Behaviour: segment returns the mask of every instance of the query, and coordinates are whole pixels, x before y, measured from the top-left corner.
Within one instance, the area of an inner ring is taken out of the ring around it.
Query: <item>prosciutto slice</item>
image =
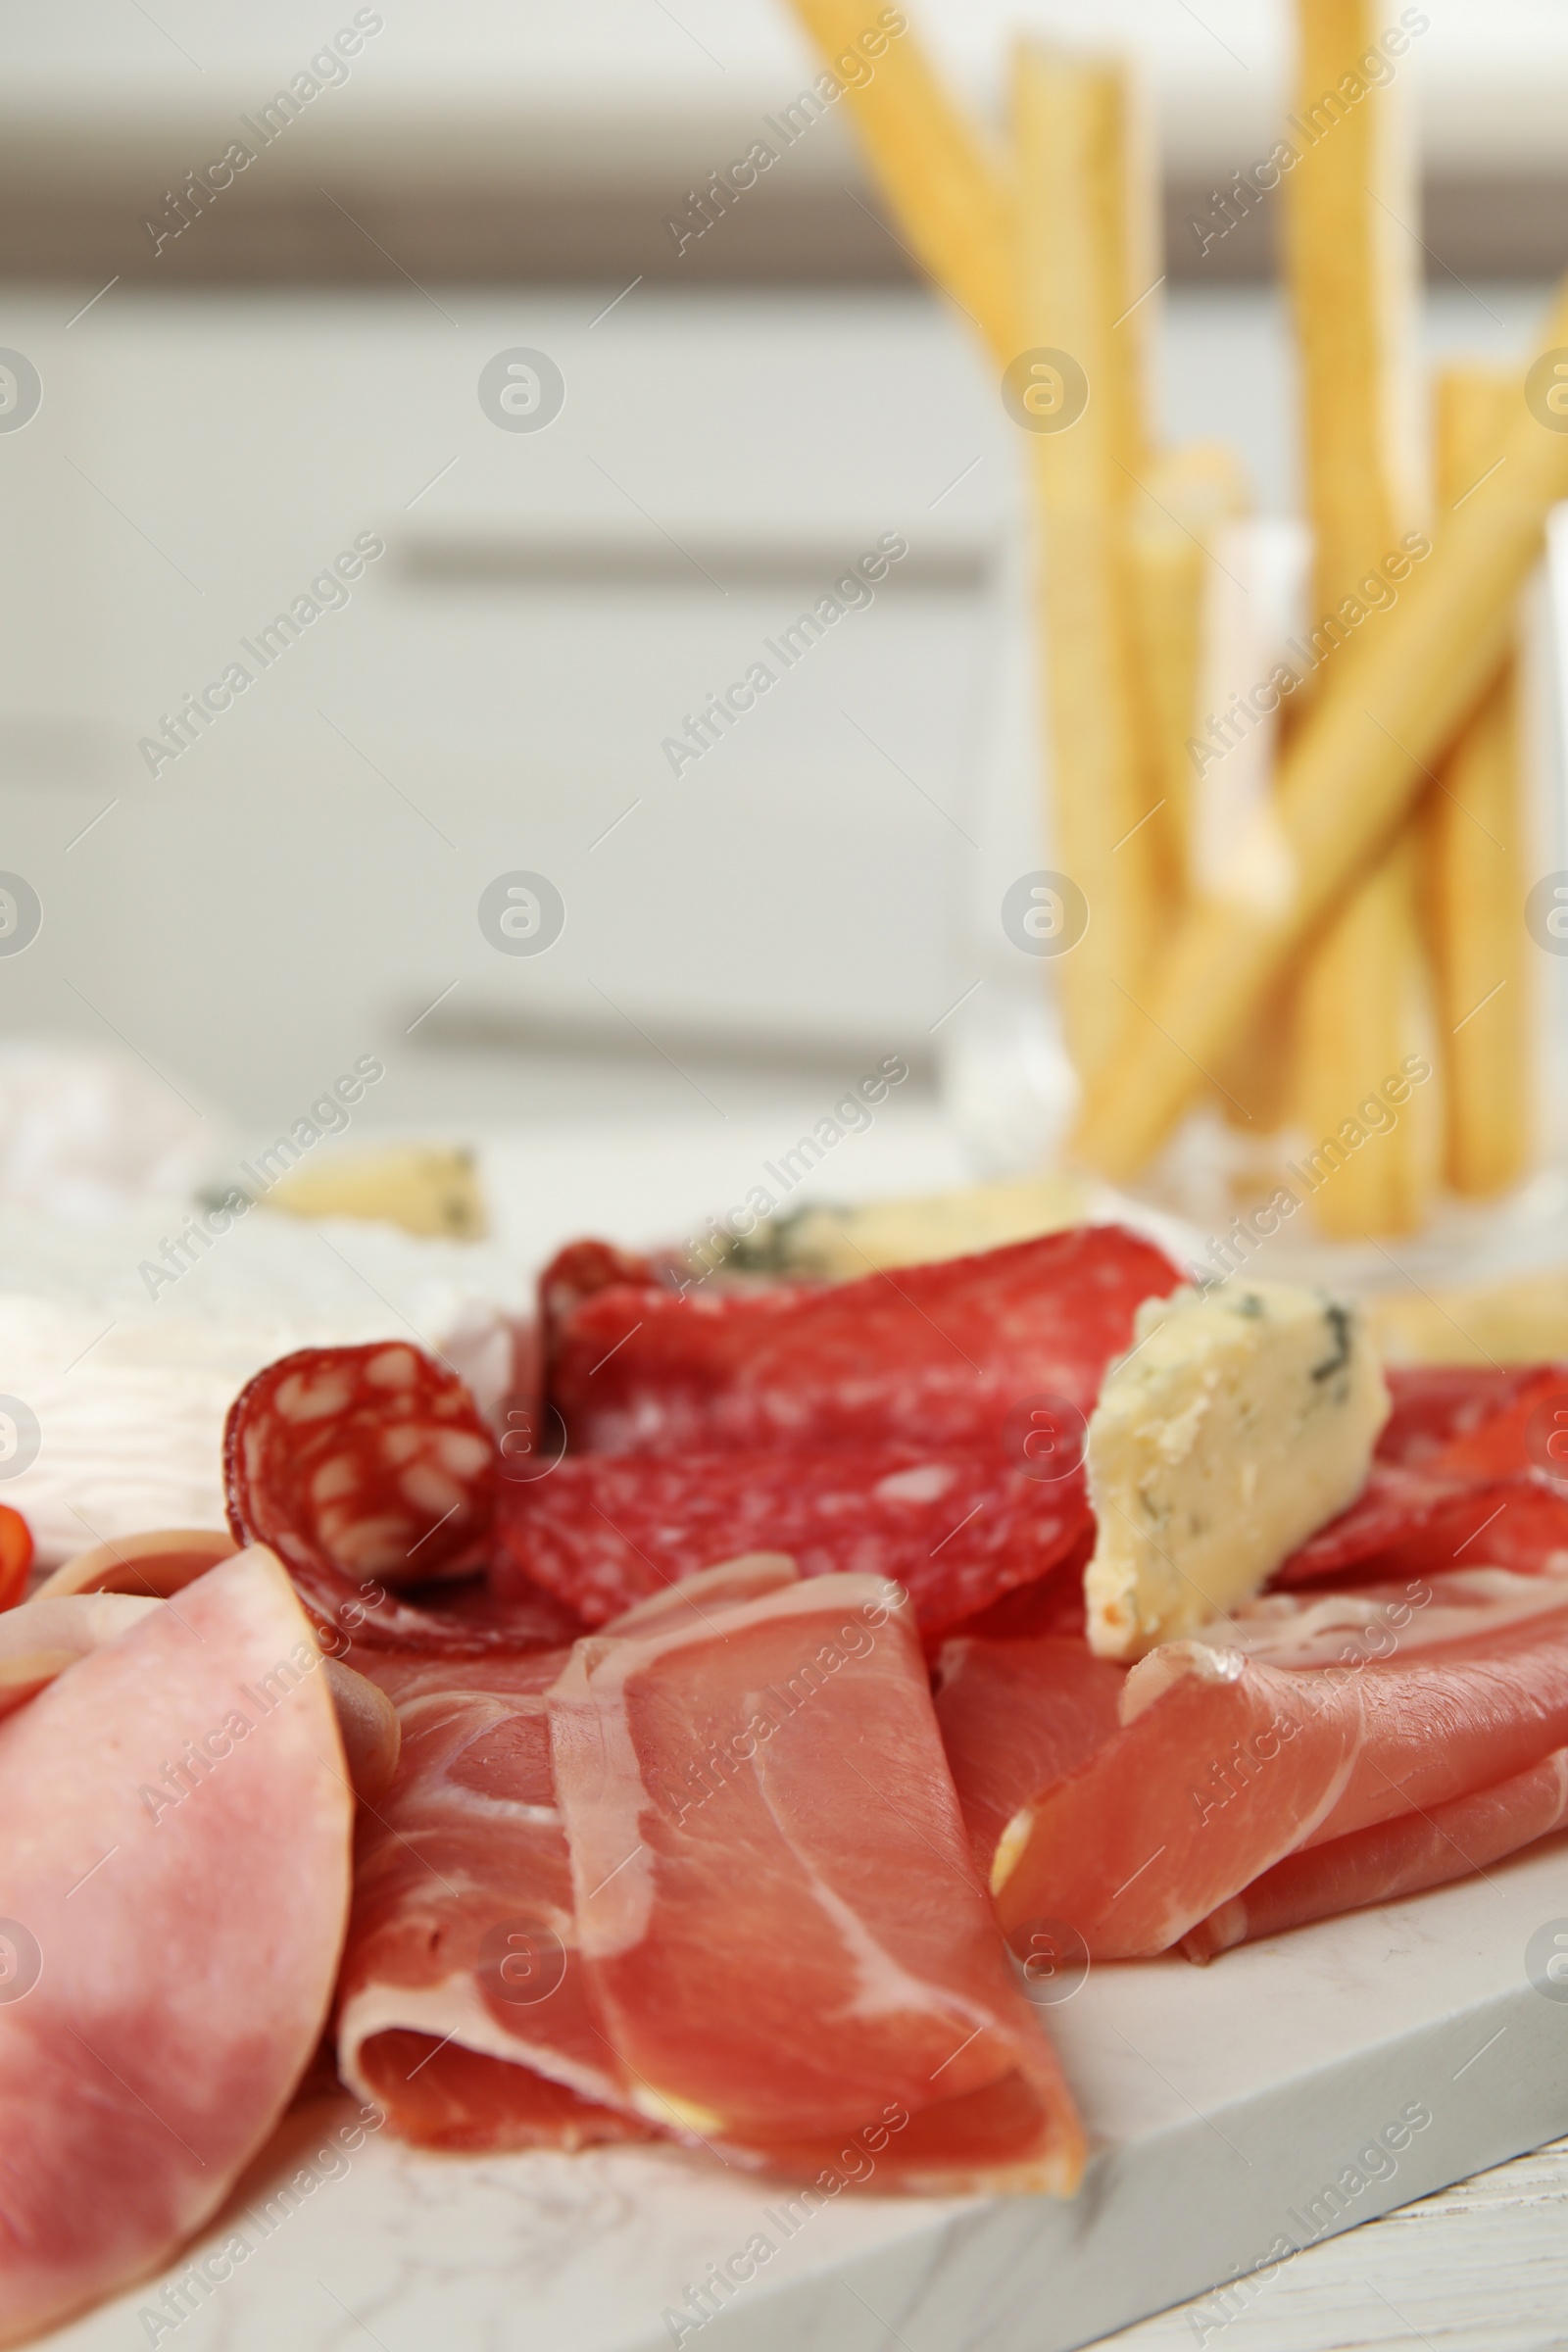
[[[7,1920],[0,1927],[0,2096],[8,2122],[0,2162],[0,2341],[18,2341],[157,2267],[216,2210],[275,2125],[320,2038],[347,1916],[351,1801],[325,1676],[305,1616],[277,1561],[254,1549],[219,1565],[167,1604],[112,1596],[41,1604],[124,1619],[115,1637],[78,1658],[0,1726],[0,1872]]]
[[[422,1660],[382,1655],[368,1662],[371,1677],[397,1707],[402,1731],[401,1765],[392,1790],[362,1821],[356,1855],[354,1914],[342,1977],[337,2035],[339,2073],[363,2097],[377,2100],[402,2137],[444,2147],[571,2146],[647,2132],[624,2109],[616,2066],[576,1949],[568,1853],[552,1782],[545,1695],[570,1653],[544,1650],[522,1657]]]
[[[570,2148],[601,2140],[654,2136],[656,2129],[633,2105],[576,1943],[569,1855],[552,1773],[545,1696],[570,1655],[564,1649],[470,1659],[383,1654],[365,1660],[367,1671],[397,1707],[403,1735],[399,1772],[390,1792],[361,1815],[353,1909],[336,2022],[339,2073],[363,2097],[378,2099],[398,2134],[427,2145],[471,2149],[543,2145]],[[730,1562],[644,1604],[623,1622],[631,1628],[697,1622],[795,1580],[787,1559],[757,1557]]]
[[[966,1636],[947,1642],[940,1654],[935,1685],[936,1715],[977,1865],[988,1882],[998,1844],[1016,1813],[1035,1795],[1077,1771],[1120,1731],[1119,1700],[1127,1670],[1091,1655],[1081,1638],[991,1639]]]
[[[1121,1729],[1081,1770],[1036,1794],[1007,1825],[993,1862],[992,1885],[1004,1928],[1041,1915],[1071,1923],[1097,1958],[1134,1957],[1162,1951],[1291,1853],[1471,1794],[1527,1770],[1568,1740],[1568,1603],[1558,1589],[1547,1607],[1523,1616],[1513,1605],[1419,1654],[1336,1669],[1284,1667],[1193,1641],[1164,1645],[1131,1671],[1120,1694]]]
[[[1137,1304],[1178,1287],[1180,1274],[1157,1249],[1127,1231],[1106,1225],[1061,1232],[968,1257],[873,1274],[848,1285],[738,1285],[673,1292],[651,1276],[629,1279],[611,1253],[578,1244],[544,1278],[548,1402],[560,1414],[573,1450],[629,1454],[908,1442],[937,1449],[1002,1441],[1010,1415],[1045,1396],[1088,1414],[1108,1362],[1129,1346]]]
[[[808,2176],[830,2164],[846,2134],[879,2133],[880,2186],[1071,2191],[1083,2167],[1083,2134],[1050,2045],[1011,1975],[971,1855],[940,1741],[911,1610],[900,1591],[861,1577],[829,1577],[788,1587],[704,1622],[580,1642],[549,1700],[556,1781],[571,1852],[577,1930],[588,1973],[641,2114],[678,2136],[751,2162]]]
[[[1200,1964],[1241,1943],[1361,1907],[1393,1901],[1470,1876],[1557,1831],[1568,1822],[1568,1748],[1562,1748],[1493,1788],[1320,1844],[1287,1858],[1192,1929],[1180,1941],[1184,1955]]]

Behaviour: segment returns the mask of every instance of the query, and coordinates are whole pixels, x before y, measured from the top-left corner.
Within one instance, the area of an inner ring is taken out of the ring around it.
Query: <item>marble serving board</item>
[[[220,2220],[180,2265],[49,2338],[59,2352],[127,2352],[131,2344],[176,2344],[185,2352],[346,2352],[372,2342],[387,2352],[651,2352],[679,2343],[709,2352],[1061,2352],[1568,2132],[1568,1988],[1544,1978],[1557,1931],[1568,1953],[1568,1841],[1446,1889],[1231,1953],[1202,1971],[1178,1960],[1100,1968],[1047,2016],[1097,2150],[1077,2199],[910,2199],[846,2193],[815,2208],[790,2186],[667,2149],[436,2158],[373,2135],[345,2152],[356,2110],[328,2100],[295,2111]],[[704,2320],[689,2291],[761,2236],[773,2250],[734,2291]],[[179,2289],[191,2269],[238,2236],[249,2250],[220,2282]],[[1223,2340],[1225,2316],[1216,2303],[1208,2344]]]

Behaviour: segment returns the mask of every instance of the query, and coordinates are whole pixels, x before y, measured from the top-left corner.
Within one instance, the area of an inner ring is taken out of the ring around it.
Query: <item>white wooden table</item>
[[[1423,2342],[1443,2352],[1542,2352],[1568,2344],[1568,2138],[1562,2140],[1303,2251],[1266,2286],[1246,2282],[1227,2299],[1228,2319],[1214,2297],[1200,2298],[1102,2339],[1102,2352],[1190,2352],[1197,2346],[1235,2352],[1372,2352]]]

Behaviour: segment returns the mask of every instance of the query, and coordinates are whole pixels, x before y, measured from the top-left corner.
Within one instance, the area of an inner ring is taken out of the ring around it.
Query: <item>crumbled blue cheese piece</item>
[[[1132,1659],[1184,1635],[1255,1592],[1297,1545],[1348,1503],[1361,1489],[1391,1405],[1382,1372],[1358,1313],[1313,1288],[1233,1280],[1202,1296],[1191,1289],[1145,1302],[1138,1312],[1133,1349],[1109,1371],[1089,1425],[1087,1467],[1099,1537],[1084,1578],[1090,1644],[1102,1656]]]

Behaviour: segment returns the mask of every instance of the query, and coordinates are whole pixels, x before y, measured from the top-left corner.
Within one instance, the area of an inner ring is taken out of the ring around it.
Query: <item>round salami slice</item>
[[[495,1494],[496,1445],[458,1377],[407,1343],[303,1349],[280,1359],[251,1380],[230,1408],[223,1441],[229,1524],[238,1543],[265,1542],[293,1569],[323,1562],[351,1581],[400,1586],[470,1574],[485,1561]]]
[[[581,1624],[560,1601],[515,1580],[505,1597],[492,1592],[486,1576],[497,1450],[461,1381],[412,1346],[395,1343],[301,1350],[264,1369],[234,1400],[224,1430],[224,1466],[229,1521],[237,1542],[266,1541],[286,1563],[301,1600],[324,1634],[330,1654],[341,1657],[354,1648],[467,1656],[549,1647],[573,1639]]]

